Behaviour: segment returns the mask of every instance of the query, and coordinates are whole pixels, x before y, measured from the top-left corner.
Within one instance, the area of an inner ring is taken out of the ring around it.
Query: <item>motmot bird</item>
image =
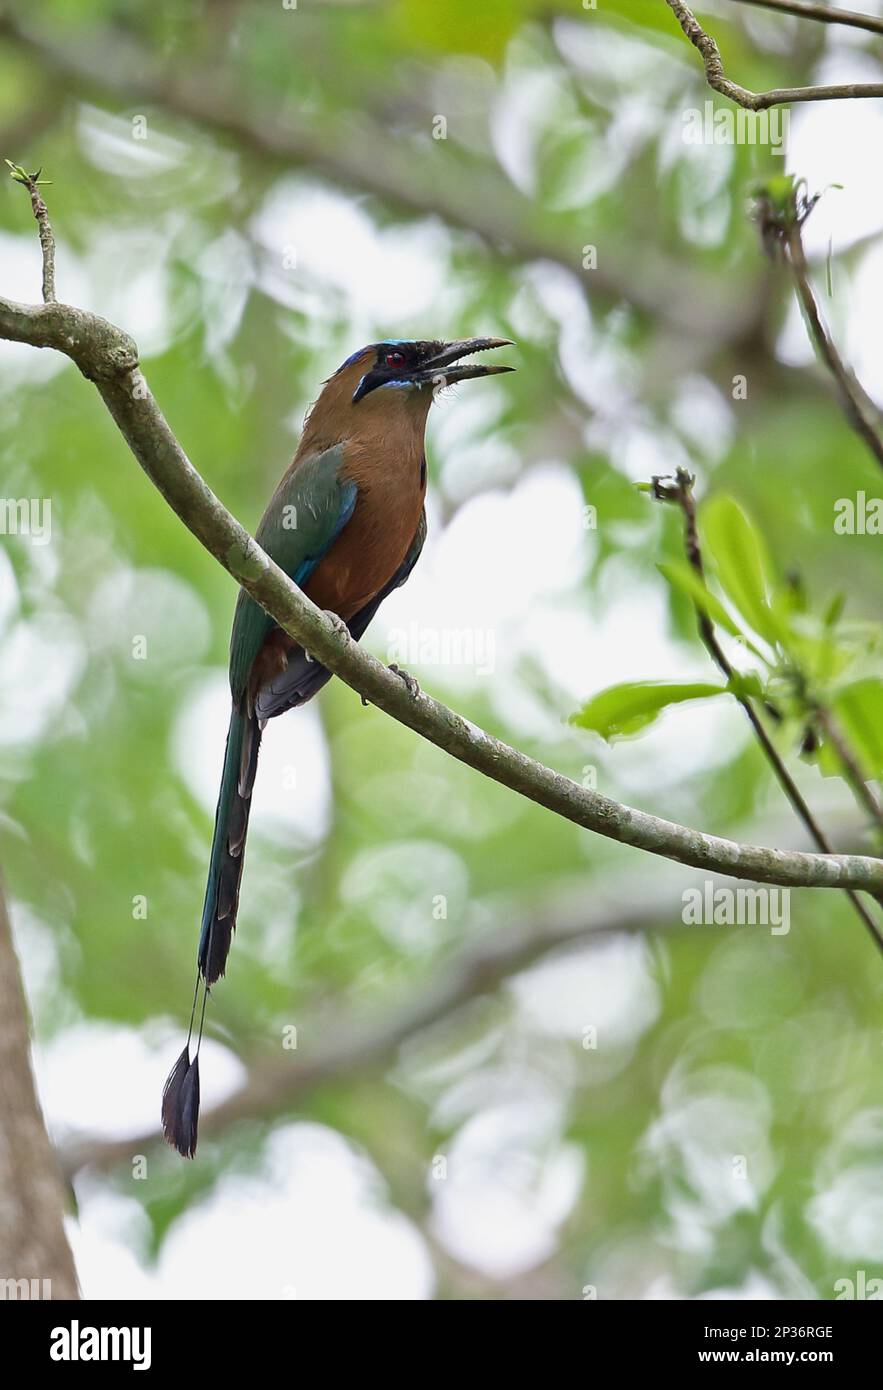
[[[344,622],[353,638],[359,641],[385,597],[406,581],[420,555],[426,535],[425,502],[426,484],[425,425],[437,388],[513,369],[462,360],[478,352],[511,344],[509,339],[473,338],[451,342],[391,340],[372,344],[352,354],[328,380],[306,418],[298,450],[272,497],[255,534],[260,545],[312,601]],[[229,669],[232,706],[215,820],[198,953],[198,970],[187,1042],[164,1086],[162,1110],[163,1135],[183,1157],[195,1156],[199,1102],[199,1053],[208,991],[224,973],[236,921],[250,806],[262,731],[268,719],[308,702],[328,681],[332,673],[308,655],[243,589],[239,591],[232,628]],[[203,987],[202,1010],[194,1058],[189,1053],[201,983]]]

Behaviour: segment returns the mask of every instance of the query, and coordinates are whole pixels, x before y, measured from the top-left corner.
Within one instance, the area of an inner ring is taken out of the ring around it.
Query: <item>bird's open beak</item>
[[[488,365],[476,363],[462,363],[461,359],[476,353],[504,346],[514,345],[511,340],[495,338],[472,338],[446,344],[441,351],[421,364],[419,373],[415,373],[415,379],[434,383],[443,378],[446,384],[466,379],[514,371],[513,367],[505,365]]]

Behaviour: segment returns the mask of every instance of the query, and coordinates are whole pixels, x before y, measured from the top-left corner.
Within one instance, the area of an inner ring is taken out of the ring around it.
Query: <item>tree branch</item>
[[[497,739],[421,691],[416,692],[351,639],[345,624],[336,615],[323,612],[302,592],[231,515],[194,468],[165,419],[142,374],[134,340],[102,318],[66,304],[23,305],[0,297],[0,337],[38,347],[52,347],[69,356],[95,385],[138,463],[188,529],[285,632],[357,693],[458,760],[568,820],[611,839],[688,865],[784,886],[867,888],[883,892],[883,860],[864,856],[818,855],[740,844],[696,831],[617,803],[557,773]]]
[[[832,847],[774,746],[760,717],[747,696],[737,693],[735,697],[745,713],[762,750],[788,800],[820,850],[826,853],[832,852]],[[705,574],[698,534],[693,486],[694,480],[685,469],[678,469],[674,482],[658,478],[654,478],[654,494],[658,500],[675,503],[681,510],[684,522],[684,540],[687,559],[701,582],[705,584]],[[696,609],[700,636],[710,655],[728,682],[735,682],[736,673],[718,641],[712,620],[697,604]],[[856,894],[847,889],[848,899],[879,948],[883,953],[883,935],[873,918]]]
[[[785,260],[791,272],[809,333],[820,357],[835,382],[843,411],[850,426],[864,442],[877,462],[883,468],[883,441],[874,423],[875,409],[857,379],[844,363],[823,320],[811,284],[801,236],[801,228],[817,199],[813,198],[799,207],[793,199],[776,226]],[[772,213],[769,204],[761,203],[762,233],[767,239],[773,230]]]
[[[850,787],[858,805],[866,812],[878,831],[883,831],[883,807],[858,762],[832,711],[820,703],[815,703],[814,714],[824,736],[832,746],[842,766],[844,778]]]
[[[833,7],[824,4],[808,3],[808,0],[736,0],[736,3],[748,4],[807,19],[858,28],[874,34],[883,34],[883,19],[853,11]]]
[[[727,78],[724,72],[722,59],[716,42],[701,26],[684,0],[665,0],[677,19],[684,33],[702,57],[707,84],[714,90],[727,97],[741,107],[754,111],[764,110],[777,105],[834,99],[883,97],[883,83],[867,83],[776,89],[763,93],[754,93]]]
[[[37,223],[42,255],[42,291],[44,303],[52,303],[56,302],[55,283],[55,243],[46,205],[39,191],[40,186],[47,181],[40,180],[41,169],[29,175],[24,168],[6,159],[12,178],[28,190],[33,214]]]
[[[819,855],[737,843],[673,823],[615,802],[559,774],[494,737],[423,692],[412,697],[399,677],[351,639],[341,621],[317,608],[235,520],[197,472],[170,429],[141,372],[134,343],[125,333],[97,316],[65,304],[28,306],[0,298],[0,337],[65,352],[96,385],[110,413],[142,468],[189,530],[283,630],[359,694],[444,751],[493,780],[582,827],[619,842],[680,862],[740,878],[789,886],[883,889],[883,859],[852,855]]]

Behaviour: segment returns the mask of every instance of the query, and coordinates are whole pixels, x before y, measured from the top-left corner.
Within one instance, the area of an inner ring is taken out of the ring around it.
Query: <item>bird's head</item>
[[[351,357],[341,368],[342,373],[355,364],[359,377],[351,402],[356,406],[373,392],[389,390],[432,395],[435,390],[462,380],[512,371],[510,366],[467,362],[463,360],[479,352],[513,344],[509,340],[490,338],[474,338],[450,342],[432,341],[392,340],[374,344]]]
[[[366,346],[350,356],[327,382],[309,417],[308,428],[324,437],[331,428],[338,430],[338,437],[376,427],[388,426],[397,420],[422,427],[438,390],[460,381],[512,371],[512,367],[463,360],[480,352],[511,344],[511,340],[495,338],[472,338],[448,342],[432,340],[388,340]]]

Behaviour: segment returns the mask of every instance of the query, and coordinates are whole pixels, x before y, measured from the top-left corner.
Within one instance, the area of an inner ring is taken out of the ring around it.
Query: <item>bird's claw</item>
[[[412,698],[416,698],[420,693],[420,686],[417,680],[405,670],[393,663],[387,668],[402,679]]]
[[[336,633],[349,636],[349,629],[345,621],[337,614],[331,610],[324,610],[325,614]]]

